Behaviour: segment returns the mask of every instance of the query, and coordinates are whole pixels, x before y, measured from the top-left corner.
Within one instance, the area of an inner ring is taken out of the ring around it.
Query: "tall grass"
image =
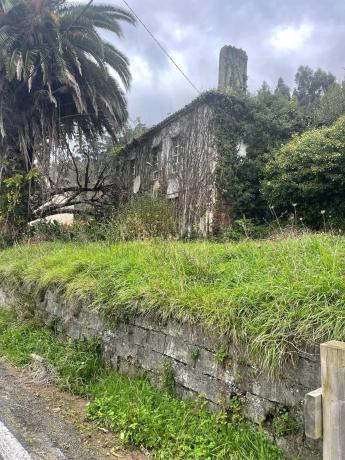
[[[332,339],[345,340],[345,238],[319,234],[277,241],[248,241],[237,243],[220,244],[208,242],[133,242],[108,245],[98,243],[86,244],[74,244],[52,243],[12,248],[1,252],[0,277],[8,284],[15,286],[24,282],[31,284],[33,290],[46,289],[53,286],[60,289],[65,297],[83,299],[91,306],[99,308],[110,318],[139,313],[154,315],[160,318],[173,318],[195,324],[200,324],[218,334],[224,334],[232,341],[244,347],[247,353],[261,365],[270,370],[277,369],[299,352],[324,340]]]

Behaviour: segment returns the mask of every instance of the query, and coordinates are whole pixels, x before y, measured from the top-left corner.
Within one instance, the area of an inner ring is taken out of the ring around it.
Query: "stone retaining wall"
[[[308,440],[303,436],[303,401],[306,393],[320,387],[320,365],[318,356],[299,357],[296,366],[288,368],[279,379],[271,377],[257,367],[243,360],[237,350],[202,329],[173,321],[161,322],[146,317],[136,317],[110,327],[103,319],[99,312],[91,309],[81,303],[69,302],[61,298],[57,292],[47,291],[44,297],[35,307],[36,313],[45,321],[54,320],[61,332],[72,338],[85,338],[100,337],[104,358],[117,371],[131,376],[147,373],[153,383],[159,385],[168,368],[174,379],[177,392],[181,398],[201,396],[208,400],[211,406],[228,405],[230,400],[236,395],[245,415],[256,424],[261,424],[274,438],[289,458],[299,452],[303,459],[321,459],[321,443]],[[9,305],[14,299],[7,289],[0,288],[0,303]],[[278,422],[280,435],[285,430],[284,436],[276,437]]]

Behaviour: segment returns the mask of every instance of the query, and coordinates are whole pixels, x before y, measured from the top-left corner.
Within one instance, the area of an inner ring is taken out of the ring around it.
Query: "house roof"
[[[201,104],[207,103],[211,104],[218,100],[227,100],[231,99],[231,97],[218,92],[219,91],[211,90],[201,94],[195,99],[191,102],[179,110],[170,115],[157,124],[152,127],[139,137],[135,138],[122,149],[122,152],[129,150],[133,147],[143,142],[157,132],[181,116],[191,111],[196,107]]]

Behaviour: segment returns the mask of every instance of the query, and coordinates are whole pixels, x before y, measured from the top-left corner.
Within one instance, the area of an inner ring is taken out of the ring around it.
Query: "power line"
[[[89,1],[84,7],[80,13],[70,25],[70,26],[66,28],[66,29],[61,36],[64,37],[71,29],[79,20],[85,13],[89,7],[90,7],[93,2],[93,0],[89,0]]]
[[[157,45],[173,64],[179,71],[188,82],[198,94],[202,93],[200,91],[186,74],[176,62],[170,55],[168,52],[155,36],[136,13],[130,6],[126,0],[123,0],[123,2],[136,18],[142,25]]]

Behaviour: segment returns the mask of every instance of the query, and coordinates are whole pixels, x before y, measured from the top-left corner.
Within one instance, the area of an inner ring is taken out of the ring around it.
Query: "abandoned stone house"
[[[228,98],[227,94],[246,91],[247,69],[247,56],[244,51],[231,46],[225,46],[220,50],[218,90],[204,93],[180,110],[168,117],[123,148],[117,159],[117,177],[121,178],[120,191],[120,201],[125,201],[134,195],[144,193],[162,194],[175,203],[180,235],[196,232],[204,236],[212,234],[222,225],[226,223],[227,218],[216,181],[217,157],[217,145],[213,122],[215,109],[222,99]],[[238,155],[245,155],[245,146],[239,142]]]

